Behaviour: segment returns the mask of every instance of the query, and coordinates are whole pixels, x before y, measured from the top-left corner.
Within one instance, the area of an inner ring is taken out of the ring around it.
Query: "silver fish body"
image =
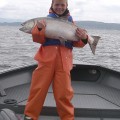
[[[45,35],[47,38],[51,38],[58,39],[61,41],[67,41],[65,40],[74,41],[79,41],[79,39],[76,35],[75,32],[76,34],[76,29],[79,27],[70,22],[66,20],[62,19],[51,18],[45,17],[41,17],[39,18],[35,18],[27,21],[21,24],[22,25],[22,29],[21,27],[20,30],[26,33],[30,33],[30,35],[33,28],[34,28],[37,23],[37,21],[45,20],[46,26],[45,31]],[[89,36],[88,34],[88,42],[92,51],[93,54],[95,54],[95,50],[98,42],[100,38],[99,36]]]

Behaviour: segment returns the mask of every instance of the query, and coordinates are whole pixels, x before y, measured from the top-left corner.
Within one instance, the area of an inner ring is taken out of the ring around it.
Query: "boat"
[[[75,108],[75,120],[120,120],[120,72],[101,66],[97,65],[76,64],[72,65],[74,66],[72,70],[71,71],[71,76],[72,84],[74,91],[74,96],[72,100],[72,102]],[[4,71],[0,73],[0,120],[2,120],[2,117],[7,116],[4,120],[22,120],[24,115],[23,115],[26,102],[28,97],[32,74],[33,70],[38,66],[35,64],[32,65],[30,65],[21,67],[14,69]],[[43,109],[40,116],[41,120],[59,120],[58,114],[57,114],[55,102],[53,97],[51,85],[50,87],[44,105]],[[10,119],[11,115],[12,112],[12,115],[13,119]],[[14,119],[14,115],[18,117]]]

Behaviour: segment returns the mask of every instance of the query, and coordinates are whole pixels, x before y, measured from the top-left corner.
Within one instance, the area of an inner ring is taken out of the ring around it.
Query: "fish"
[[[62,43],[67,40],[70,41],[78,41],[81,39],[77,36],[76,35],[76,29],[81,27],[79,27],[71,22],[69,22],[69,21],[65,19],[61,19],[48,17],[37,17],[39,18],[34,18],[26,21],[21,24],[22,26],[19,30],[23,32],[31,34],[32,33],[32,29],[36,26],[37,22],[39,22],[43,20],[44,20],[46,24],[45,29],[45,36],[48,38],[59,39],[61,42]],[[101,37],[99,36],[95,36],[87,34],[88,36],[88,43],[90,47],[93,54],[95,55],[96,45],[97,47],[98,42]],[[41,29],[43,27],[42,23],[41,25]]]

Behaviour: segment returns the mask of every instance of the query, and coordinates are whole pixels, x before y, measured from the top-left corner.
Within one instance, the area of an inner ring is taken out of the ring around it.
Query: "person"
[[[45,35],[45,25],[46,25],[45,21],[40,21],[42,22],[38,22],[36,26],[32,29],[32,35],[33,41],[41,44],[41,45],[38,51],[35,56],[35,60],[38,61],[38,65],[36,69],[33,71],[31,84],[29,97],[28,98],[27,104],[26,104],[24,113],[25,115],[24,120],[38,120],[38,118],[41,112],[45,99],[47,93],[50,85],[52,83],[53,94],[55,99],[58,114],[61,120],[74,120],[74,107],[71,102],[71,100],[73,96],[73,89],[71,85],[70,71],[71,71],[73,65],[72,64],[72,51],[73,47],[84,47],[87,43],[88,37],[84,29],[77,28],[76,33],[76,34],[80,39],[79,41],[75,42],[69,41],[65,41],[65,44],[62,44],[59,39],[54,39],[46,38]],[[69,12],[68,7],[68,1],[66,0],[52,0],[52,5],[51,3],[50,11],[48,17],[58,18],[65,17],[71,22],[74,24],[72,17]],[[42,23],[44,27],[43,29],[39,29],[41,28],[39,27],[40,23]]]

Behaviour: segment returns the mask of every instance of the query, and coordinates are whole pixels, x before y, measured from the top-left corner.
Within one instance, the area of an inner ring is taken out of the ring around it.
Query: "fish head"
[[[18,30],[25,32],[26,33],[30,33],[30,35],[33,28],[35,25],[35,21],[34,20],[30,20],[28,21],[27,21],[21,24],[23,26]]]

